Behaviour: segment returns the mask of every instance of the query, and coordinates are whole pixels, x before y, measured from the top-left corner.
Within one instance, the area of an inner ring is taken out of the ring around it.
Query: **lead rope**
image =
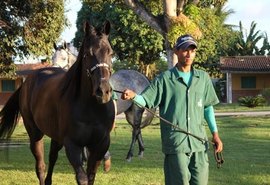
[[[154,112],[146,107],[144,107],[140,105],[135,102],[134,102],[136,105],[146,110],[154,116],[160,119],[166,123],[167,124],[171,126],[178,131],[187,135],[189,135],[199,140],[200,141],[204,144],[207,142],[212,144],[214,148],[216,147],[215,143],[211,141],[209,141],[205,139],[193,134],[182,129],[176,125],[173,124],[167,120],[160,116],[159,116]],[[215,149],[214,152],[214,156],[217,164],[217,168],[220,168],[221,166],[224,162],[224,160],[222,152],[215,152]],[[121,94],[125,92],[122,91],[116,90],[113,90],[114,92],[121,93]]]

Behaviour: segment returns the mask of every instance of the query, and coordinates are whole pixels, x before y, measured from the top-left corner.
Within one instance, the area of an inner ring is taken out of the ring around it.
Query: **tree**
[[[261,31],[256,31],[256,26],[257,24],[253,21],[251,24],[248,34],[246,32],[242,25],[242,23],[240,20],[239,25],[239,33],[236,45],[235,44],[236,52],[237,52],[236,55],[244,56],[247,55],[260,55],[264,53],[264,48],[263,50],[259,49],[257,45],[260,40],[263,39],[264,39],[264,44],[263,48],[264,47],[269,43],[265,39],[266,38]]]
[[[91,23],[94,25],[102,24],[105,20],[109,20],[112,24],[112,30],[110,35],[110,39],[113,49],[116,54],[114,65],[114,69],[126,68],[130,68],[135,69],[145,74],[149,77],[153,76],[153,73],[155,73],[155,63],[158,63],[160,60],[160,55],[163,51],[163,40],[161,35],[152,29],[145,23],[140,19],[130,10],[123,6],[119,6],[102,1],[100,3],[91,1],[87,2],[84,2],[81,9],[78,14],[79,16],[77,22],[78,31],[76,32],[76,36],[74,40],[74,45],[79,48],[82,34],[82,27],[80,26],[85,19],[90,19]]]
[[[223,50],[222,47],[227,47],[228,50],[232,49],[228,45],[233,41],[232,36],[234,33],[231,26],[223,24],[226,18],[232,11],[224,12],[222,8],[226,1],[178,1],[176,15],[168,18],[164,10],[164,1],[148,0],[146,1],[129,1],[132,5],[137,6],[133,9],[133,13],[137,12],[144,24],[150,25],[153,30],[160,34],[163,39],[163,51],[167,51],[165,55],[170,67],[173,66],[177,59],[174,57],[172,48],[178,36],[185,33],[189,33],[198,38],[200,38],[199,43],[200,44],[197,56],[198,66],[202,68],[209,68],[209,71],[213,72],[213,69],[217,69],[220,54],[225,53],[230,53]],[[128,22],[128,24],[117,24],[117,30],[127,29],[127,27],[140,27],[142,23],[139,21],[134,21],[129,18],[131,14],[127,9],[127,3],[122,1],[110,0],[106,2],[100,1],[95,1],[87,0],[89,7],[96,9],[96,12],[99,12],[95,19],[99,19],[99,17],[104,15],[105,12],[101,10],[104,4],[110,4],[109,7],[117,7],[125,10],[127,15],[122,14],[121,18],[124,22]],[[115,33],[122,36],[122,40],[117,40],[116,46],[120,46],[124,41],[131,41],[127,38],[131,37],[137,40],[138,33],[137,33],[130,29],[126,35],[121,32]],[[117,54],[128,53],[131,49],[127,47],[133,42],[126,42],[129,44],[123,44],[122,50],[115,50]],[[157,53],[147,52],[145,49],[144,52],[141,56],[150,56],[148,55],[161,56]],[[107,18],[115,17],[112,13],[108,13],[110,16]],[[165,20],[169,21],[169,25],[167,28]],[[119,18],[113,19],[112,23],[119,20]],[[126,61],[120,61],[123,65],[127,63]],[[138,45],[138,48],[146,45]],[[106,9],[107,12],[111,11],[111,9]],[[144,22],[146,18],[148,22]],[[144,61],[141,59],[140,63]],[[139,63],[134,65],[138,66]],[[173,5],[173,3],[167,5]],[[148,32],[150,35],[152,32]]]
[[[64,13],[64,0],[59,1],[49,0],[45,1],[41,0],[36,0],[32,1],[28,0],[24,1],[10,0],[6,1],[0,1],[0,40],[1,38],[0,47],[0,75],[9,74],[9,71],[14,71],[14,67],[10,66],[13,62],[14,58],[18,57],[22,58],[30,54],[38,56],[42,55],[49,57],[52,53],[53,44],[59,37],[67,22]]]
[[[141,18],[150,26],[162,35],[164,39],[167,56],[167,60],[170,68],[177,62],[177,58],[173,53],[173,44],[176,40],[179,35],[179,31],[177,34],[171,34],[172,30],[179,30],[177,29],[172,29],[175,25],[184,33],[189,33],[198,39],[199,39],[202,34],[200,34],[200,25],[196,25],[193,20],[185,16],[183,12],[186,6],[192,4],[199,7],[206,8],[215,7],[220,7],[224,5],[227,0],[207,0],[203,1],[195,0],[168,0],[160,1],[148,0],[148,2],[154,2],[157,4],[162,5],[163,11],[158,15],[154,15],[143,3],[136,0],[125,0],[125,4],[129,7]]]

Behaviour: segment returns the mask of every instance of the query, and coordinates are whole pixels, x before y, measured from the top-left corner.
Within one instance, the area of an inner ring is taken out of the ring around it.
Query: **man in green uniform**
[[[207,140],[207,136],[204,127],[204,119],[205,119],[211,131],[213,138],[212,140],[215,144],[215,152],[221,152],[223,149],[223,144],[219,137],[215,119],[213,106],[219,102],[209,76],[205,71],[195,69],[192,65],[196,54],[197,44],[193,37],[189,35],[182,35],[177,41],[174,48],[174,52],[178,58],[178,62],[175,67],[164,72],[154,79],[148,87],[139,95],[127,88],[122,95],[122,99],[127,100],[131,99],[142,106],[153,107],[159,107],[159,115],[184,130]],[[162,145],[162,150],[165,155],[164,164],[165,185],[207,185],[208,181],[208,176],[209,166],[207,153],[208,145],[191,136],[178,131],[172,126],[160,120]]]

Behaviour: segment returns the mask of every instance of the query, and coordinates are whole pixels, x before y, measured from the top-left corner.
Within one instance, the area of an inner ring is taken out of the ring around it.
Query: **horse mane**
[[[82,74],[82,60],[84,56],[84,48],[88,45],[87,41],[91,40],[91,35],[94,35],[100,37],[104,36],[108,36],[110,28],[110,25],[108,21],[104,24],[103,28],[95,28],[92,26],[87,22],[85,23],[84,28],[85,35],[76,61],[66,73],[62,83],[62,88],[60,88],[61,94],[62,95],[67,95],[68,93],[68,97],[75,97],[77,92],[78,92],[77,89],[79,89],[81,84],[81,75],[78,74]]]
[[[73,97],[77,95],[76,92],[77,92],[76,89],[79,89],[81,80],[80,81],[81,76],[77,74],[81,74],[82,70],[82,67],[81,62],[83,58],[84,52],[84,48],[85,38],[82,43],[82,47],[81,47],[77,58],[76,61],[66,73],[64,79],[63,77],[62,85],[60,91],[62,96],[63,96],[68,93],[69,93],[68,96]]]

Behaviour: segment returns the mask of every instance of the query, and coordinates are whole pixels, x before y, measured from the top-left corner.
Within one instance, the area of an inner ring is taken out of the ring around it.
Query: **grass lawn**
[[[270,117],[218,117],[217,119],[220,135],[224,143],[224,154],[225,162],[221,168],[217,170],[212,148],[209,152],[210,168],[209,185],[270,185]],[[133,160],[129,163],[125,159],[129,147],[131,136],[131,127],[127,124],[125,120],[117,120],[117,129],[111,133],[111,144],[110,149],[112,156],[112,170],[108,173],[104,173],[101,166],[96,177],[95,185],[160,185],[164,184],[163,167],[163,156],[161,150],[159,126],[156,119],[153,124],[142,130],[146,150],[142,159],[137,156],[138,148],[136,144]],[[34,170],[34,159],[29,149],[29,145],[25,144],[18,147],[12,147],[8,150],[0,147],[0,185],[33,185],[38,183]],[[76,185],[75,178],[72,169],[66,158],[63,149],[60,153],[53,176],[53,184],[58,185]],[[18,142],[27,143],[27,138],[22,123],[16,129],[13,135],[13,139]],[[45,152],[48,153],[49,140],[46,138]]]
[[[214,106],[216,112],[232,112],[249,111],[270,111],[270,106],[259,106],[252,108],[247,107],[243,106],[241,106],[237,103],[227,104],[220,103],[220,104]]]

